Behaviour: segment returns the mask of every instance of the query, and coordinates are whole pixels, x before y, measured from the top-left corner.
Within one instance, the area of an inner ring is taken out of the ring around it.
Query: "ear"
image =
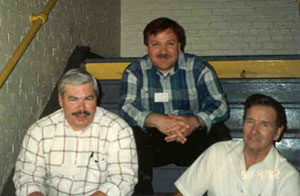
[[[178,51],[184,52],[181,50],[181,42],[179,42],[178,45]]]
[[[63,104],[63,99],[61,94],[60,93],[58,97],[59,99],[59,104],[61,108]]]
[[[278,127],[275,134],[273,139],[274,141],[278,141],[282,134],[284,128],[283,124],[282,126]]]

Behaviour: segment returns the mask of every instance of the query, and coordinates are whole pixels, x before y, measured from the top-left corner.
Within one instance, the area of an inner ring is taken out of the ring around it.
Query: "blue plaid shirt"
[[[225,120],[228,116],[228,107],[220,85],[214,70],[210,64],[204,61],[199,57],[195,55],[184,53],[180,53],[177,62],[172,71],[165,75],[158,71],[152,64],[148,55],[146,55],[141,59],[131,63],[125,70],[122,77],[121,94],[121,99],[119,105],[119,115],[123,118],[132,126],[137,126],[144,127],[145,121],[149,114],[153,113],[164,114],[173,114],[185,116],[190,116],[194,115],[199,117],[203,120],[209,132],[212,124]],[[168,102],[155,102],[154,98],[156,93],[164,93],[168,95]]]

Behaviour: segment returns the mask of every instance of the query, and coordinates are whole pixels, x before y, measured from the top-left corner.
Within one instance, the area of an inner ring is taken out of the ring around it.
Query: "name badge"
[[[154,102],[169,102],[169,94],[167,93],[155,93],[154,98]]]
[[[77,165],[65,164],[61,165],[61,166],[59,170],[60,175],[67,176],[75,176],[77,172]]]

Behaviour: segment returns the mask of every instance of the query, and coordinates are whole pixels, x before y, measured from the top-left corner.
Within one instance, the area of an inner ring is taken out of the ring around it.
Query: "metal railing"
[[[57,0],[50,0],[45,7],[42,12],[41,11],[38,15],[30,14],[30,22],[33,24],[31,28],[23,39],[21,43],[16,50],[10,59],[2,70],[0,74],[0,89],[1,89],[3,85],[20,59],[34,37],[35,35],[43,24],[47,21],[48,16],[50,12],[56,3]]]

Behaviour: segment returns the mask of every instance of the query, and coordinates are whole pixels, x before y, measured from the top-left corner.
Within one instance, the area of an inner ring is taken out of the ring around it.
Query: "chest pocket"
[[[140,95],[141,99],[141,103],[143,108],[149,109],[149,101],[153,103],[154,103],[154,93],[149,91],[149,89],[148,88],[144,88],[140,90],[141,96]]]
[[[89,156],[88,159],[88,161],[83,164],[82,167],[82,172],[86,173],[87,180],[92,182],[96,182],[100,180],[98,179],[106,179],[104,178],[99,178],[102,176],[106,176],[108,171],[107,170],[107,162],[101,155],[97,156],[96,153],[93,157]]]

